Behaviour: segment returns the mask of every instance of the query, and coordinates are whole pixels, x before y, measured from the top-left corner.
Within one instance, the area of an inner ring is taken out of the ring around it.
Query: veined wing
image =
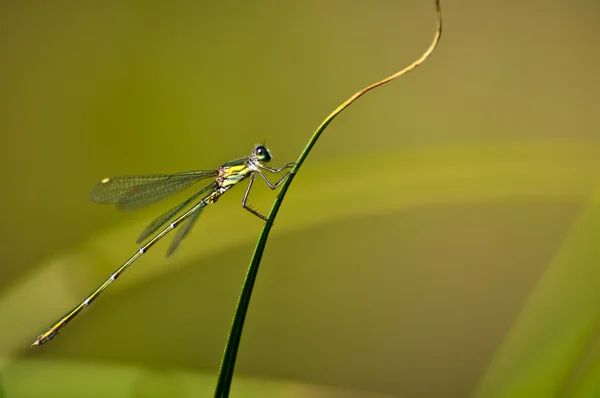
[[[141,243],[157,231],[161,227],[183,210],[203,194],[212,189],[215,189],[215,185],[211,184],[201,190],[183,202],[165,212],[152,221],[143,231],[137,239],[137,243]]]
[[[169,247],[166,253],[166,257],[170,257],[177,249],[182,241],[188,234],[201,213],[205,206],[205,205],[199,208],[186,219],[179,227],[174,238]]]
[[[138,176],[125,176],[106,178],[101,181],[93,187],[90,193],[90,199],[94,202],[104,204],[116,204],[120,210],[129,210],[145,206],[172,195],[183,190],[204,179],[217,176],[217,170],[211,170],[209,171],[194,171],[175,174],[162,174]]]

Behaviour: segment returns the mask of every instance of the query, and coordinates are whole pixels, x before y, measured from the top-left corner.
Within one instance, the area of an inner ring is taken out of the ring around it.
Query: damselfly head
[[[256,158],[257,159],[262,162],[268,162],[270,161],[272,156],[271,155],[270,151],[263,145],[257,145],[253,150],[253,154]]]

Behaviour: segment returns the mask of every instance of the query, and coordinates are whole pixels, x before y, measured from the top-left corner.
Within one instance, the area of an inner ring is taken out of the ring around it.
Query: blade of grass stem
[[[280,192],[274,202],[267,220],[260,235],[251,260],[248,269],[225,348],[214,397],[224,398],[229,396],[230,388],[245,320],[252,292],[269,234],[286,193],[294,178],[313,147],[324,130],[339,114],[360,97],[375,88],[385,84],[413,70],[429,57],[439,42],[442,32],[442,22],[440,0],[435,0],[436,14],[436,31],[432,42],[426,51],[414,62],[400,71],[357,92],[332,112],[317,129],[300,155],[289,177],[282,186]]]

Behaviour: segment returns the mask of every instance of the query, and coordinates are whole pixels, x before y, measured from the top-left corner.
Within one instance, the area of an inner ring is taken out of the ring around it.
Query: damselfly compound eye
[[[255,152],[256,155],[259,161],[268,162],[271,160],[271,155],[269,151],[265,146],[261,145],[256,147]]]

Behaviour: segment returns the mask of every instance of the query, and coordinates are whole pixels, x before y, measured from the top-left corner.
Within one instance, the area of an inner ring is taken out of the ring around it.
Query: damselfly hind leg
[[[251,213],[265,221],[267,221],[267,217],[263,215],[249,206],[247,205],[247,201],[252,185],[254,181],[255,176],[256,175],[252,174],[249,179],[249,183],[247,187],[246,191],[242,200],[242,207],[247,210]]]

